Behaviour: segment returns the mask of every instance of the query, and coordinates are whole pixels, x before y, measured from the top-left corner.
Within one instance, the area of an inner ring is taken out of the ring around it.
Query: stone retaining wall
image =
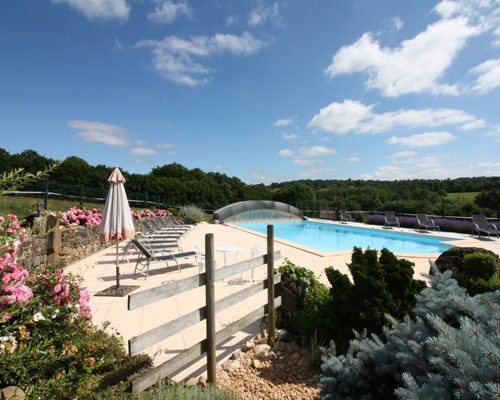
[[[61,262],[65,266],[80,259],[84,258],[113,245],[113,243],[101,243],[99,235],[99,227],[95,226],[88,228],[80,226],[69,228],[62,228],[57,225],[56,221],[48,219],[46,226],[38,226],[37,231],[41,233],[29,237],[19,248],[18,257],[19,263],[28,269],[49,263]],[[139,224],[136,224],[136,231],[140,231]],[[47,226],[54,226],[48,230]]]

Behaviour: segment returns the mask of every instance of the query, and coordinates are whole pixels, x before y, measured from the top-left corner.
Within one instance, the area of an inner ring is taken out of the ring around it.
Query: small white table
[[[241,249],[241,247],[235,246],[219,246],[215,248],[215,251],[219,252],[223,252],[224,256],[224,266],[227,265],[226,254],[229,253],[236,253],[235,255],[235,259],[237,262],[238,253]]]

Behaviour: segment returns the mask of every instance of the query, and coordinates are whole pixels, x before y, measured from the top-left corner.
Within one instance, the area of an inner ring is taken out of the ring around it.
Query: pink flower
[[[8,303],[23,302],[28,300],[33,297],[33,293],[31,289],[26,285],[22,284],[17,286],[9,286],[5,287],[5,292],[11,294],[8,296],[6,296]]]

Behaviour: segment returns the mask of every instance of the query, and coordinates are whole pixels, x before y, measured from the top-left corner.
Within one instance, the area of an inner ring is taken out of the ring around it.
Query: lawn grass
[[[479,193],[480,192],[461,192],[457,193],[447,193],[447,199],[448,199],[461,205],[468,203],[473,203],[476,197]]]
[[[33,197],[12,195],[10,196],[0,196],[0,214],[4,215],[8,213],[12,213],[17,215],[20,217],[24,217],[37,212],[37,203],[41,202],[43,207],[43,197]],[[80,199],[62,199],[48,198],[48,210],[53,211],[65,211],[72,207],[76,207],[80,208]],[[96,203],[83,201],[83,208],[86,209],[98,208],[103,209],[105,203]]]

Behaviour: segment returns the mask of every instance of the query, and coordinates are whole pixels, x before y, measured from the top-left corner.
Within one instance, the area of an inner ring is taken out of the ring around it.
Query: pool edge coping
[[[283,239],[275,237],[274,240],[277,242],[323,258],[328,257],[334,257],[350,255],[353,250],[344,250],[328,252],[318,250]],[[442,253],[425,253],[421,254],[413,253],[404,253],[394,252],[395,255],[399,257],[421,259],[437,258]],[[226,222],[223,225],[240,230],[253,235],[261,237],[265,239],[267,235],[240,226],[234,223]],[[450,246],[461,247],[468,241],[466,238],[454,238],[453,240],[447,241],[442,243]],[[365,227],[366,224],[356,223],[352,226],[365,229],[380,230],[387,230],[380,226],[369,225]],[[350,224],[343,224],[337,221],[333,221],[314,219],[309,219],[310,222],[319,222],[328,224],[345,226]],[[400,230],[401,233],[418,235],[423,233],[415,232],[408,232]],[[426,234],[426,236],[440,237],[432,234]]]

